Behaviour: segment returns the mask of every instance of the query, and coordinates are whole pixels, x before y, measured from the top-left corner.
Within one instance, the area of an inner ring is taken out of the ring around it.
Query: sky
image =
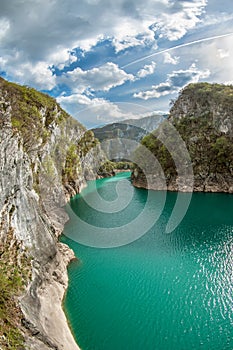
[[[204,81],[218,83],[233,84],[233,4],[232,0],[98,0],[0,0],[0,75],[8,80],[33,87],[54,97],[64,109],[88,128],[131,118],[135,119],[153,114],[168,113],[171,101],[177,98],[180,90],[187,84]]]

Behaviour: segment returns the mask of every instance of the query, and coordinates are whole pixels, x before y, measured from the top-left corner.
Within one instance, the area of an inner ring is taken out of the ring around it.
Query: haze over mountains
[[[163,120],[167,118],[167,115],[153,115],[139,119],[130,119],[119,122],[106,125],[102,127],[91,129],[94,133],[96,138],[98,138],[101,143],[101,147],[107,155],[109,159],[118,161],[119,160],[132,160],[132,155],[135,150],[139,144],[141,139],[149,133],[156,129]]]

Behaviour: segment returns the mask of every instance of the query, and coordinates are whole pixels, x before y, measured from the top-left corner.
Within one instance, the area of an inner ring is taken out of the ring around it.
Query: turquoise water
[[[133,243],[112,249],[97,249],[77,243],[65,235],[73,237],[75,231],[78,239],[80,227],[74,228],[71,221],[66,225],[62,241],[72,247],[79,260],[69,264],[69,286],[64,303],[66,312],[76,339],[82,350],[187,350],[191,349],[216,350],[233,350],[233,270],[233,195],[221,194],[207,194],[199,193],[193,194],[191,204],[185,217],[180,225],[171,234],[165,234],[165,228],[176,199],[176,193],[169,192],[167,196],[165,207],[159,219],[147,233]],[[111,214],[92,210],[85,200],[92,196],[95,184],[103,199],[113,201],[117,198],[116,185],[130,175],[123,174],[114,179],[104,179],[89,183],[82,196],[78,195],[71,200],[71,209],[90,224],[102,227],[118,227],[135,218],[145,206],[148,195],[146,190],[132,188],[132,199],[125,209],[118,213]],[[150,191],[155,198],[150,208],[152,214],[163,193]],[[129,192],[123,190],[123,196],[127,198]]]

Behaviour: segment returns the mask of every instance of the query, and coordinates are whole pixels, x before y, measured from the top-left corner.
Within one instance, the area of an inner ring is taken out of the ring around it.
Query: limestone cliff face
[[[66,319],[62,310],[62,299],[68,282],[66,268],[70,260],[74,258],[73,252],[64,244],[58,243],[58,239],[68,218],[62,207],[70,197],[81,190],[87,180],[96,178],[96,168],[106,160],[91,132],[85,132],[84,127],[67,115],[56,103],[53,99],[34,90],[9,83],[1,79],[0,84],[0,231],[0,241],[3,245],[7,240],[10,231],[13,231],[13,236],[21,245],[21,250],[26,252],[31,261],[32,279],[28,283],[27,290],[21,298],[20,303],[24,316],[21,327],[25,337],[26,343],[29,349],[65,349],[74,350],[78,348],[67,325]]]
[[[163,123],[153,135],[147,136],[142,140],[142,145],[146,147],[157,159],[162,167],[156,166],[154,162],[149,164],[144,156],[144,164],[147,175],[138,167],[134,170],[133,181],[135,186],[162,190],[166,189],[171,190],[188,191],[222,192],[233,193],[233,86],[227,86],[216,84],[201,83],[197,84],[191,84],[183,90],[171,109],[168,122]],[[136,164],[143,156],[143,147],[139,148],[136,153],[135,158]],[[187,151],[186,157],[184,155],[184,143]],[[188,167],[188,157],[191,161]]]

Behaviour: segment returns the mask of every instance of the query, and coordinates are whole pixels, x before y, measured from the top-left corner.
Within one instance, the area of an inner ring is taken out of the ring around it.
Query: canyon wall
[[[63,111],[54,99],[35,90],[7,82],[1,78],[0,83],[0,201],[0,232],[1,254],[3,258],[17,241],[18,249],[15,261],[6,261],[9,270],[14,264],[23,269],[20,256],[24,256],[30,269],[30,277],[16,302],[21,314],[18,323],[12,326],[19,329],[24,338],[25,348],[38,350],[57,349],[73,350],[78,349],[68,326],[62,307],[62,300],[68,283],[67,270],[67,264],[75,258],[73,253],[66,245],[59,243],[58,238],[68,217],[63,207],[70,197],[81,191],[86,184],[86,180],[95,179],[98,168],[106,159],[99,146],[92,132],[86,131],[84,127]],[[2,338],[4,346],[4,338],[4,334]]]

